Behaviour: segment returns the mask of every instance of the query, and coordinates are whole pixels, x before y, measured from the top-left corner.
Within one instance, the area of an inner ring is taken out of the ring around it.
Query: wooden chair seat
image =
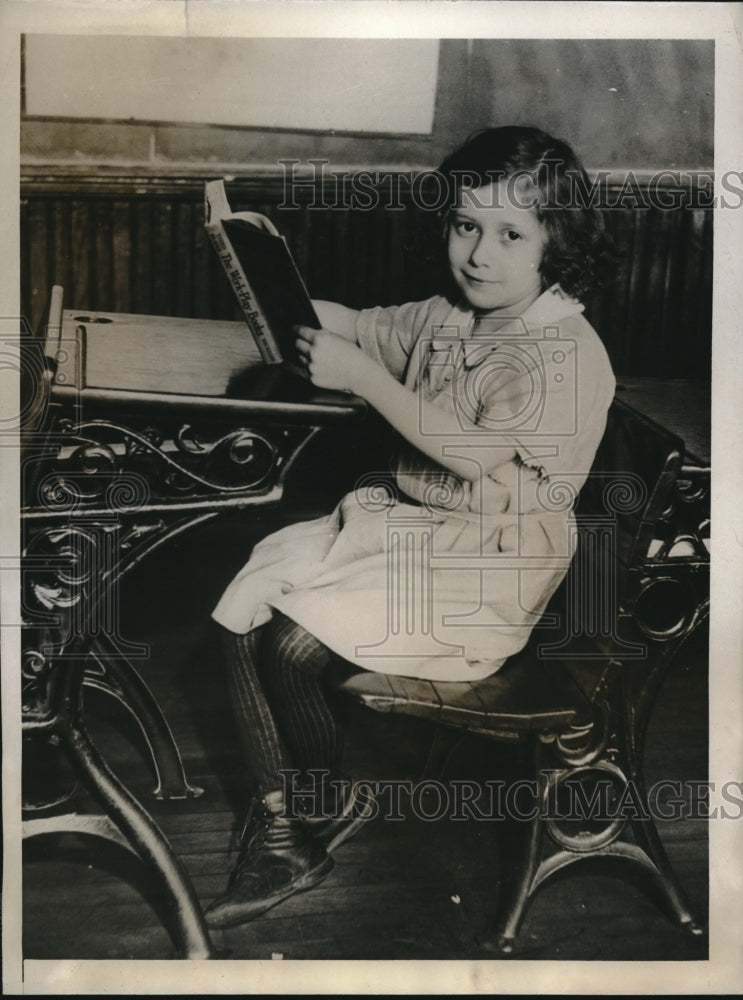
[[[540,662],[530,649],[513,657],[493,676],[474,682],[449,682],[414,679],[394,674],[366,672],[354,675],[340,686],[341,690],[375,711],[410,715],[436,723],[503,740],[516,740],[528,733],[558,732],[590,725],[592,720],[591,706],[558,661]]]

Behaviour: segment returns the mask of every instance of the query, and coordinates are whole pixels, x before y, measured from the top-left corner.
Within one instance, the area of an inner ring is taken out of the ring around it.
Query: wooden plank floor
[[[405,818],[395,822],[379,816],[337,852],[335,870],[311,892],[293,897],[249,925],[214,934],[215,944],[231,959],[494,959],[493,922],[500,874],[498,821],[425,821],[412,815],[408,797],[402,796]],[[161,803],[150,797],[151,773],[127,724],[96,691],[87,696],[93,734],[108,761],[150,809],[182,859],[205,906],[223,889],[234,856],[229,855],[232,832],[245,803],[247,780],[237,758],[215,632],[207,615],[222,587],[249,552],[249,538],[236,539],[228,522],[207,530],[126,583],[121,631],[127,640],[149,643],[149,655],[138,665],[161,704],[180,744],[190,780],[205,790],[200,799]],[[173,944],[157,916],[157,904],[133,868],[104,853],[91,858],[80,841],[71,836],[29,844],[24,872],[23,940],[25,958],[116,959],[173,957]],[[634,886],[606,876],[583,875],[544,888],[527,915],[514,957],[534,959],[704,959],[708,940],[683,934]],[[704,780],[707,776],[706,667],[703,655],[695,655],[669,683],[653,721],[647,751],[648,779]],[[416,779],[425,760],[431,729],[418,720],[382,716],[349,704],[347,761],[355,775],[376,780]],[[707,919],[707,842],[704,822],[681,820],[662,824],[661,833],[696,914]],[[515,764],[511,749],[470,738],[455,753],[444,779],[497,779]]]

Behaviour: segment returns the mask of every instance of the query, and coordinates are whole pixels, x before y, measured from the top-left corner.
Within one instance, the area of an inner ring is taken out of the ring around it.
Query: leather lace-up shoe
[[[325,845],[325,850],[329,854],[346,841],[357,834],[366,822],[376,814],[376,803],[372,789],[367,782],[357,782],[344,789],[344,794],[340,796],[336,808],[331,811],[312,815],[308,814],[303,816],[303,824],[313,835]]]
[[[293,894],[309,889],[320,882],[333,868],[334,862],[321,842],[316,838],[297,820],[283,816],[283,795],[279,792],[263,797],[244,828],[240,855],[225,892],[208,907],[205,914],[208,927],[223,928],[247,922],[254,919]]]

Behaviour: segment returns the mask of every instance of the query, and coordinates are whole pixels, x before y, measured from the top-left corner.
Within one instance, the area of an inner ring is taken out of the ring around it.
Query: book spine
[[[264,361],[268,364],[278,364],[283,360],[279,346],[271,331],[267,320],[259,306],[244,272],[220,223],[208,223],[205,227],[235,293],[251,333]]]

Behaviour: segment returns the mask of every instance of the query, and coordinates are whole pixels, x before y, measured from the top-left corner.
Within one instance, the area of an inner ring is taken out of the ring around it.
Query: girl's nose
[[[491,267],[494,261],[494,250],[492,242],[486,235],[481,235],[472,248],[470,256],[470,262],[477,267]]]

